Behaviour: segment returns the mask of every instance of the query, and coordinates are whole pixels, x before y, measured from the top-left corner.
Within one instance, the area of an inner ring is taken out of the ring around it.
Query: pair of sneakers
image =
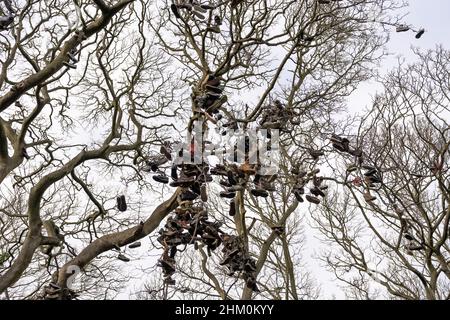
[[[126,211],[127,210],[127,206],[126,199],[124,195],[121,195],[116,198],[117,206],[118,210],[122,212]]]
[[[78,63],[78,59],[76,57],[77,51],[74,49],[73,49],[67,54],[69,59],[68,61],[64,61],[63,64],[65,66],[72,69],[76,69],[76,64]]]
[[[347,154],[350,150],[349,144],[349,140],[346,138],[341,137],[334,134],[331,135],[330,141],[332,142],[332,146],[337,150],[341,152],[346,152]]]

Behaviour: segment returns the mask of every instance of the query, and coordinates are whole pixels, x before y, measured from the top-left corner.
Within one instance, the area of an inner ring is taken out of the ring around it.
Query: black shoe
[[[411,241],[415,240],[413,236],[408,232],[405,232],[404,236],[405,238],[406,239],[410,241]]]
[[[117,207],[119,211],[123,212],[127,210],[127,205],[126,200],[124,195],[120,195],[122,196],[117,197]]]
[[[192,11],[192,12],[195,16],[201,20],[204,20],[205,18],[205,16],[200,12],[193,10]]]
[[[306,195],[305,197],[307,201],[312,202],[310,203],[318,204],[320,203],[320,199],[319,199],[316,197],[310,195]]]
[[[138,242],[135,242],[129,245],[129,248],[132,249],[137,248],[141,246],[141,242],[137,241]]]
[[[169,182],[169,178],[166,176],[162,174],[157,175],[153,176],[153,179],[158,182],[165,184],[167,184]]]
[[[196,193],[189,190],[187,190],[183,192],[180,197],[181,199],[181,201],[191,201],[195,200],[198,196]]]
[[[207,202],[208,200],[206,185],[204,184],[202,185],[201,185],[200,189],[200,193],[201,199],[203,202]]]
[[[193,6],[193,10],[199,12],[203,14],[207,12],[207,9],[200,5],[194,4]]]
[[[216,6],[209,4],[204,4],[200,5],[203,9],[209,10],[213,10],[217,7]]]
[[[234,173],[232,171],[228,171],[227,174],[228,180],[231,186],[237,185],[239,183],[236,180]]]
[[[234,198],[236,194],[237,193],[233,192],[221,191],[219,194],[220,197],[225,198]]]
[[[208,91],[209,92],[211,92],[215,94],[222,94],[223,90],[221,88],[206,84],[205,87]],[[220,33],[220,28],[216,26],[214,27],[209,27],[208,29],[213,32],[218,33]]]
[[[269,195],[267,191],[262,189],[252,189],[250,193],[256,197],[262,197],[266,198]]]
[[[229,214],[231,217],[235,216],[236,212],[236,207],[234,199],[230,201],[229,208]]]
[[[417,33],[415,37],[416,39],[420,39],[425,32],[425,29],[420,29]]]
[[[314,196],[318,196],[325,197],[325,193],[323,191],[316,187],[312,188],[311,187],[310,191]]]
[[[162,268],[169,272],[174,272],[175,270],[175,268],[174,261],[170,261],[163,259],[159,259],[159,263]],[[169,259],[172,260],[174,259]]]
[[[313,158],[315,160],[319,159],[319,157],[324,155],[324,152],[320,150],[315,150],[309,149],[308,151],[309,153]]]
[[[14,21],[14,16],[10,15],[8,16],[6,16],[0,17],[0,31],[5,30],[7,30],[8,26],[12,24]]]
[[[198,182],[194,182],[190,187],[190,190],[198,195],[200,195],[201,191],[200,188],[200,184]]]
[[[165,143],[163,143],[160,148],[160,153],[165,156],[168,160],[172,160],[172,156],[170,152],[170,150],[167,144]]]
[[[222,18],[221,20],[220,16],[216,15],[214,17],[214,24],[218,26],[222,25]]]
[[[171,10],[177,19],[180,19],[181,17],[178,11],[178,9],[176,5],[175,4],[171,4]]]
[[[171,168],[171,177],[173,180],[177,180],[178,178],[177,167],[178,166],[174,165]]]
[[[298,202],[304,202],[303,198],[302,197],[302,193],[299,192],[299,190],[294,190],[294,195]]]
[[[283,226],[274,226],[270,228],[278,235],[282,235],[284,233],[285,229]]]
[[[179,179],[171,182],[170,185],[172,187],[177,187],[182,186],[186,187],[191,185],[195,182],[195,178],[193,177],[180,177]]]
[[[76,65],[71,63],[67,61],[64,61],[63,64],[65,66],[72,69],[76,69]]]
[[[176,280],[174,279],[170,276],[164,279],[164,283],[168,285],[174,285],[176,284]]]
[[[366,202],[370,203],[377,199],[376,197],[371,195],[369,192],[365,192],[363,196]]]
[[[377,170],[376,169],[372,169],[367,171],[363,174],[367,177],[368,176],[372,176],[376,174],[377,172]]]
[[[124,262],[130,262],[130,259],[124,255],[123,254],[119,254],[117,257],[118,259]]]

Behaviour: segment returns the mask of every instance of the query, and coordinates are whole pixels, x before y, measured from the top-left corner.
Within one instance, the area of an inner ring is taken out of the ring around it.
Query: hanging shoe
[[[179,12],[178,11],[178,7],[174,4],[172,3],[170,8],[174,15],[177,19],[181,19],[181,16]]]
[[[155,175],[152,177],[153,179],[154,180],[161,183],[166,184],[169,182],[169,179],[166,175],[162,174],[158,174],[160,175]]]
[[[219,87],[211,85],[206,84],[205,87],[205,88],[208,92],[208,94],[212,93],[217,95],[221,95],[223,93],[223,89]],[[219,29],[218,30],[216,33],[220,33],[220,29],[219,27],[215,27]],[[208,27],[208,29],[211,28],[215,28],[213,27]],[[211,29],[210,31],[212,31]],[[213,32],[215,32],[214,30]]]
[[[137,241],[138,242],[135,242],[129,245],[129,248],[132,249],[137,248],[141,246],[141,242]]]
[[[377,171],[374,167],[374,169],[369,170],[364,173],[364,177],[365,175],[366,177],[375,175],[377,172]]]
[[[123,212],[127,210],[127,205],[126,200],[124,195],[120,195],[122,196],[117,197],[117,207],[119,211]]]
[[[228,181],[231,186],[235,185],[239,184],[238,183],[234,174],[230,169],[227,173]]]
[[[419,251],[424,249],[424,246],[420,244],[416,244],[410,243],[407,245],[407,249],[411,251]]]
[[[159,263],[162,268],[168,271],[168,273],[173,272],[175,271],[175,267],[173,259],[168,258],[166,259],[159,259]]]
[[[170,185],[172,187],[177,187],[181,186],[183,187],[187,187],[191,185],[195,182],[195,177],[193,177],[181,176],[180,178],[176,180],[171,182]]]
[[[260,184],[261,188],[269,192],[273,192],[277,190],[276,189],[274,185],[265,179],[262,179],[260,182]]]
[[[366,202],[370,203],[377,199],[376,197],[371,195],[369,192],[365,192],[363,196]]]
[[[219,181],[219,184],[224,187],[228,188],[232,186],[229,182],[228,180],[223,180],[223,179]]]
[[[310,189],[310,191],[314,196],[318,196],[325,197],[325,193],[323,191],[316,187],[314,187]]]
[[[233,198],[230,202],[229,207],[229,214],[232,218],[236,213],[236,207],[234,199]]]
[[[192,11],[192,12],[198,19],[203,20],[205,19],[205,16],[201,13],[197,11],[193,10]]]
[[[309,149],[308,152],[312,157],[314,161],[315,160],[319,159],[319,157],[324,155],[324,152],[320,150],[317,150]]]
[[[72,49],[74,50],[72,50],[68,52],[68,56],[70,61],[75,64],[78,63],[78,59],[76,58],[76,54],[77,54],[76,50]]]
[[[396,32],[400,33],[401,32],[405,32],[410,30],[410,28],[406,25],[401,24],[403,25],[398,25],[396,28]]]
[[[176,280],[174,279],[170,276],[164,279],[164,283],[168,285],[174,285],[176,284]]]
[[[421,28],[423,29],[420,29],[417,33],[415,37],[416,39],[420,39],[425,32],[425,29]]]
[[[231,4],[231,8],[235,8],[240,4],[245,1],[243,0],[232,0],[230,6]]]
[[[168,160],[172,160],[172,156],[170,150],[170,149],[167,144],[163,143],[160,147],[160,153],[165,156]]]
[[[206,30],[210,32],[212,32],[218,34],[222,31],[221,30],[219,26],[208,26]],[[221,94],[223,90],[219,88],[216,88],[216,91],[211,91],[217,94]]]
[[[303,198],[302,197],[302,193],[300,193],[297,189],[293,191],[294,195],[298,202],[304,202]]]
[[[236,194],[235,192],[221,191],[219,194],[220,197],[225,198],[234,198]]]
[[[204,9],[208,10],[212,10],[216,9],[216,6],[215,6],[211,4],[203,4],[200,6]]]
[[[171,177],[173,180],[177,180],[178,178],[177,167],[178,166],[174,165],[171,168]]]
[[[191,201],[195,200],[198,196],[196,193],[189,190],[185,190],[187,191],[182,192],[180,196],[182,202],[183,201]]]
[[[222,18],[221,20],[220,16],[216,15],[214,17],[214,23],[217,27],[218,26],[222,25]]]
[[[257,285],[256,280],[252,277],[250,278],[246,281],[246,286],[252,290],[254,292],[260,292],[260,291]]]
[[[305,197],[307,201],[312,202],[310,203],[318,204],[320,203],[320,199],[319,199],[316,197],[310,195],[306,195]]]
[[[208,200],[206,185],[204,184],[202,184],[200,188],[200,193],[201,199],[203,202],[207,202]]]
[[[131,260],[129,258],[122,254],[120,254],[117,256],[117,260],[118,259],[124,262],[130,262]]]
[[[346,170],[348,171],[346,172],[350,172],[348,173],[356,171],[358,168],[356,165],[352,164],[353,165],[349,165]]]
[[[65,66],[72,69],[76,69],[76,65],[71,63],[67,61],[64,61],[63,64]]]
[[[405,239],[409,240],[410,241],[416,240],[415,239],[409,231],[406,231],[404,234]]]
[[[269,195],[267,191],[262,189],[252,189],[250,193],[256,197],[263,197],[265,198],[269,196],[267,195]]]
[[[204,6],[196,4],[193,4],[192,10],[193,9],[195,11],[199,12],[203,14],[207,12],[207,10],[208,9],[204,8]]]
[[[280,236],[281,235],[285,232],[285,228],[282,226],[274,226],[270,228],[276,233],[276,234]]]
[[[0,31],[7,30],[7,29],[14,21],[14,16],[12,15],[7,15],[9,16],[4,16],[0,17]]]

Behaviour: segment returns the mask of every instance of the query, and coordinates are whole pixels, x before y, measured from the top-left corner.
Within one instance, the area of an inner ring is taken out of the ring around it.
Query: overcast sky
[[[406,15],[403,22],[416,28],[425,28],[426,32],[420,39],[415,39],[413,32],[401,33],[396,33],[394,28],[391,33],[391,38],[387,48],[390,54],[384,61],[380,71],[384,73],[390,70],[398,64],[398,58],[403,57],[406,61],[410,63],[415,61],[415,57],[410,48],[417,47],[423,50],[427,50],[435,48],[437,44],[442,44],[446,49],[450,49],[450,0],[409,0],[409,7],[403,10]],[[362,84],[359,90],[353,94],[349,101],[349,107],[351,111],[357,112],[370,104],[371,98],[374,94],[377,88],[373,82]]]

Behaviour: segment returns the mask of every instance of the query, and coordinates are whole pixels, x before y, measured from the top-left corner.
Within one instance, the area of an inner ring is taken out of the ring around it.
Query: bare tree
[[[296,212],[310,212],[303,198],[316,205],[326,189],[317,171],[327,147],[325,140],[337,125],[332,116],[342,110],[345,98],[363,81],[375,76],[372,66],[382,58],[387,37],[386,26],[399,26],[400,18],[394,15],[403,4],[392,0],[303,1],[226,1],[212,4],[176,2],[79,0],[75,1],[14,1],[12,19],[0,33],[2,69],[0,75],[0,180],[1,186],[0,291],[10,298],[39,297],[65,299],[80,295],[85,298],[112,298],[131,279],[130,273],[118,266],[130,260],[124,252],[126,246],[139,247],[141,239],[149,235],[162,256],[161,263],[166,276],[147,288],[151,298],[183,297],[300,299],[317,297],[317,289],[301,261],[302,223]],[[211,168],[205,161],[189,169],[182,165],[172,168],[172,186],[167,186],[171,146],[192,132],[196,120],[202,121],[202,134],[227,128],[280,130],[279,153],[280,173],[263,176],[258,173],[261,165],[227,160],[224,167]],[[169,229],[184,215],[182,230],[197,217],[193,233],[183,238],[172,237]],[[68,287],[75,266],[84,272],[80,288],[75,292]],[[226,177],[229,185],[209,180],[208,169]],[[176,269],[173,262],[179,243],[186,245],[186,254],[178,253]],[[154,262],[143,270],[160,273]],[[161,233],[152,235],[168,215]],[[242,259],[231,268],[232,254]],[[305,195],[301,191],[308,182],[311,194]],[[189,183],[188,170],[198,179]],[[198,225],[209,229],[200,235]],[[216,290],[214,294],[205,294],[205,288]],[[176,271],[176,285],[171,276]]]
[[[450,299],[449,202],[450,190],[449,151],[450,141],[448,81],[450,58],[450,53],[441,47],[426,53],[415,51],[419,62],[409,65],[401,65],[382,80],[384,92],[375,98],[372,109],[361,120],[356,137],[351,139],[352,143],[364,151],[362,166],[355,166],[352,157],[339,157],[340,177],[334,181],[340,186],[316,219],[320,230],[329,240],[333,248],[324,258],[337,277],[347,285],[351,297],[364,298],[388,297],[395,299]]]

